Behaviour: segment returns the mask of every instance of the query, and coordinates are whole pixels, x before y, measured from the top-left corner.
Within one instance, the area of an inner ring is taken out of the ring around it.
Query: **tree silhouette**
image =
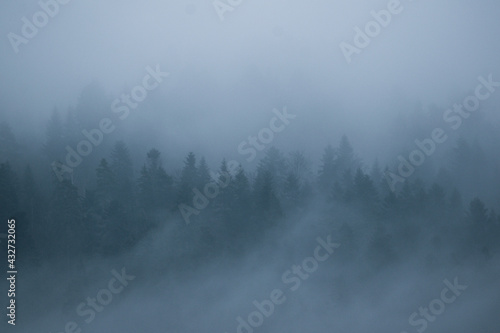
[[[187,156],[184,162],[184,166],[182,170],[181,175],[178,186],[177,193],[177,197],[176,204],[178,205],[182,204],[191,205],[193,197],[193,190],[196,186],[198,177],[198,172],[196,166],[196,158],[193,152],[190,152]]]
[[[46,138],[44,146],[44,151],[50,161],[62,160],[66,152],[65,148],[66,144],[64,135],[64,131],[62,123],[59,112],[55,108],[51,115],[46,128]]]
[[[338,181],[336,165],[337,154],[333,147],[329,145],[325,148],[321,162],[319,173],[319,186],[325,191],[331,191],[335,182]]]
[[[165,170],[163,169],[159,151],[155,149],[151,149],[147,155],[147,161],[141,170],[141,175],[139,179],[140,199],[144,208],[149,209],[172,208],[173,182],[172,178],[168,176]]]
[[[132,211],[134,205],[135,195],[134,177],[132,163],[129,151],[126,145],[123,141],[118,141],[114,146],[111,152],[111,163],[110,168],[113,172],[115,184],[113,197],[122,207],[125,211],[130,212]]]

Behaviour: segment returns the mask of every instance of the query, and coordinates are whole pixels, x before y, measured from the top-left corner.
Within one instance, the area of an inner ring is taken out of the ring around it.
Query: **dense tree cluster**
[[[127,145],[122,141],[116,142],[109,151],[109,156],[95,161],[91,159],[74,173],[60,179],[51,172],[51,180],[34,177],[33,168],[59,158],[66,145],[74,140],[70,135],[71,120],[63,122],[55,111],[48,124],[43,151],[46,159],[42,161],[22,159],[22,150],[9,126],[5,123],[0,126],[0,148],[2,152],[0,168],[0,219],[13,217],[17,219],[19,241],[25,261],[38,262],[49,260],[74,263],[89,257],[115,255],[126,251],[155,231],[167,225],[172,225],[173,240],[167,246],[183,260],[195,260],[225,253],[233,254],[259,242],[268,231],[279,228],[312,210],[337,229],[339,237],[354,244],[363,237],[370,239],[365,249],[360,248],[348,255],[362,255],[377,266],[392,262],[418,244],[427,243],[430,255],[443,242],[456,245],[455,258],[461,258],[467,253],[478,253],[487,257],[496,249],[500,235],[500,218],[477,197],[464,205],[461,193],[442,174],[436,179],[408,179],[398,192],[391,192],[378,161],[369,168],[357,157],[346,136],[341,137],[338,147],[327,145],[315,173],[303,152],[293,152],[287,155],[275,148],[266,150],[255,171],[249,173],[241,164],[231,172],[225,159],[216,172],[211,171],[205,160],[191,152],[186,156],[182,170],[176,174],[166,172],[161,151],[153,148],[146,153],[142,166],[136,171]],[[471,164],[463,162],[475,153],[464,140],[459,140],[453,153],[458,166],[448,173],[463,174]],[[366,222],[362,224],[332,222],[346,209],[361,215]],[[203,208],[190,215],[190,223],[186,224],[180,207],[194,207],[193,198],[204,200]],[[207,184],[213,184],[218,193],[209,198],[202,194]]]

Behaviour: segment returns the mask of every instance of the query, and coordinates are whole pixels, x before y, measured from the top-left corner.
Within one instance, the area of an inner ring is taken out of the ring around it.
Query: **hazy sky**
[[[435,103],[444,109],[475,87],[477,76],[492,73],[500,78],[498,59],[500,48],[498,15],[500,6],[496,0],[471,1],[401,1],[402,12],[393,16],[391,22],[348,64],[338,45],[342,42],[353,43],[355,25],[363,28],[372,18],[369,12],[385,9],[390,1],[284,1],[244,0],[231,11],[225,12],[222,22],[211,1],[91,1],[72,1],[60,7],[58,13],[26,44],[19,45],[19,52],[15,53],[7,35],[12,32],[21,36],[24,15],[31,21],[40,8],[37,1],[9,1],[0,4],[1,63],[0,98],[2,117],[17,124],[31,121],[31,126],[43,130],[47,116],[55,105],[61,110],[76,105],[82,89],[91,82],[98,81],[109,96],[109,103],[143,80],[146,66],[159,66],[172,74],[158,89],[151,93],[144,105],[162,103],[168,108],[154,111],[154,124],[170,134],[169,140],[182,144],[196,133],[200,139],[199,146],[207,149],[208,138],[228,153],[241,141],[267,124],[272,109],[287,106],[290,111],[300,115],[293,131],[303,130],[307,137],[311,132],[322,137],[321,148],[331,139],[334,144],[343,132],[357,138],[354,146],[373,158],[373,138],[359,135],[366,133],[376,137],[384,134],[384,126],[389,120],[384,111],[394,116],[400,103]],[[288,131],[277,138],[275,144],[283,140],[300,149],[306,148]]]

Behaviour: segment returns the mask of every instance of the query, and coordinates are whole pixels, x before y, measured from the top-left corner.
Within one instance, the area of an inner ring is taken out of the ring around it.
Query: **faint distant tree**
[[[54,109],[47,124],[45,138],[44,151],[47,156],[49,160],[54,161],[59,160],[64,161],[63,157],[65,156],[65,148],[66,144],[64,135],[64,131],[61,119],[58,110]]]
[[[283,192],[282,204],[285,211],[291,212],[295,212],[303,206],[304,201],[304,197],[299,177],[294,173],[290,173],[286,179]]]
[[[69,180],[65,179],[61,181],[54,179],[54,189],[50,198],[48,218],[50,224],[44,235],[46,245],[49,246],[49,253],[57,257],[64,258],[68,264],[82,254],[83,246],[88,232],[83,217],[80,197],[77,189]]]
[[[342,174],[341,178],[339,183],[340,185],[342,196],[342,201],[346,202],[347,203],[351,202],[354,198],[355,193],[354,184],[354,178],[351,169],[346,169]]]
[[[488,221],[488,211],[485,206],[483,202],[478,198],[476,197],[470,202],[468,216],[471,222],[479,229],[483,229]]]
[[[113,173],[115,182],[114,195],[114,199],[121,205],[124,210],[129,212],[134,208],[135,195],[135,191],[132,162],[129,151],[126,145],[123,141],[118,141],[114,146],[111,152],[111,163],[110,167]]]
[[[452,220],[457,220],[463,216],[464,210],[462,196],[458,190],[458,189],[454,188],[452,192],[449,200],[448,207],[449,213],[452,218]]]
[[[75,147],[82,138],[80,128],[78,122],[76,118],[75,110],[71,108],[68,108],[65,118],[63,122],[63,136],[69,146]]]
[[[132,162],[129,151],[124,142],[118,141],[114,146],[111,152],[111,159],[110,168],[114,177],[114,181],[113,198],[106,210],[105,215],[110,221],[108,222],[111,237],[106,252],[113,253],[131,247],[148,230],[151,222],[144,215],[140,215],[137,209],[136,194],[137,194]]]
[[[455,186],[466,189],[472,189],[483,182],[489,182],[488,177],[491,178],[487,165],[488,165],[483,152],[479,144],[471,145],[463,138],[458,138],[457,145],[454,149],[454,158],[452,162],[452,173]],[[474,174],[474,178],[470,176]]]
[[[329,144],[325,149],[322,157],[319,171],[319,175],[318,179],[319,183],[319,187],[324,191],[331,191],[335,182],[338,181],[337,176],[336,162],[337,158],[337,154],[334,148]]]
[[[337,152],[338,157],[335,163],[336,165],[337,174],[340,175],[344,174],[347,170],[351,170],[353,173],[361,164],[359,160],[355,155],[349,140],[346,135],[342,135]]]
[[[238,218],[248,217],[251,212],[251,194],[250,183],[248,179],[242,166],[240,165],[238,169],[234,178],[234,194],[233,201],[234,209]]]
[[[116,186],[115,177],[106,159],[102,158],[96,170],[96,189],[95,194],[98,207],[99,205],[99,212],[108,207],[113,199],[116,192]]]
[[[441,167],[437,173],[435,183],[436,183],[441,186],[444,190],[449,191],[451,191],[454,185],[453,177],[452,176],[447,168]]]
[[[223,159],[219,170],[219,177],[218,181],[219,187],[219,193],[215,199],[215,206],[216,214],[221,218],[227,220],[231,218],[232,205],[234,190],[234,182],[233,175],[230,174],[227,163],[225,159]]]
[[[255,181],[253,194],[254,198],[254,202],[256,213],[268,222],[273,220],[281,216],[282,212],[280,202],[277,196],[275,191],[274,182],[272,174],[270,170],[262,169],[258,171]]]
[[[339,145],[338,152],[338,156],[339,160],[338,163],[341,167],[342,168],[346,169],[351,167],[354,160],[354,152],[349,140],[345,134],[341,138]]]
[[[177,196],[176,201],[177,205],[184,204],[188,205],[192,205],[193,194],[193,190],[196,186],[197,182],[197,176],[198,172],[196,166],[196,157],[194,153],[190,151],[184,161],[184,166],[182,170],[179,182],[177,186]]]
[[[359,202],[371,212],[376,213],[379,206],[379,202],[378,193],[372,181],[368,175],[364,174],[360,167],[358,168],[355,175],[353,188],[354,196],[355,200]]]
[[[414,204],[414,208],[418,215],[421,215],[425,213],[430,205],[429,202],[430,201],[429,196],[424,183],[423,182],[420,178],[417,178],[413,183]]]
[[[309,161],[306,158],[303,152],[299,151],[294,151],[289,154],[288,163],[288,175],[293,174],[297,176],[301,180],[308,181],[312,180],[312,174]]]
[[[211,182],[210,171],[204,157],[201,157],[199,164],[197,168],[197,186],[200,190],[204,190],[203,189],[207,183]]]
[[[406,217],[410,216],[416,212],[415,209],[416,205],[415,204],[415,194],[412,186],[409,181],[405,181],[400,192],[398,194],[398,213],[402,216]]]
[[[382,190],[382,186],[384,181],[382,171],[379,162],[378,157],[373,163],[371,168],[370,171],[370,179],[372,180],[373,184],[378,191]]]
[[[173,180],[166,172],[162,166],[159,150],[153,149],[147,153],[147,161],[141,171],[141,175],[139,179],[140,199],[143,206],[148,209],[172,208]]]
[[[472,230],[471,233],[472,239],[476,248],[486,255],[489,255],[491,245],[493,241],[498,241],[492,239],[491,236],[494,231],[494,226],[490,222],[488,211],[485,205],[480,199],[476,197],[470,202],[467,216]]]
[[[250,183],[241,164],[237,170],[231,182],[231,191],[230,206],[231,208],[227,217],[228,219],[225,224],[230,240],[229,247],[232,252],[241,252],[242,248],[241,243],[250,235],[255,235],[257,226],[252,224],[252,218],[254,215],[254,211],[252,205],[252,200],[251,196]]]
[[[288,164],[286,159],[282,152],[278,149],[274,147],[270,147],[266,152],[264,158],[260,160],[257,169],[257,173],[269,172],[273,180],[275,188],[275,194],[279,197],[281,193],[286,177],[288,173]]]
[[[321,162],[318,181],[319,181],[319,187],[328,193],[332,195],[334,199],[348,202],[352,200],[354,192],[353,185],[353,174],[360,164],[354,154],[353,149],[346,135],[342,135],[338,148],[335,149],[330,145],[326,147]]]

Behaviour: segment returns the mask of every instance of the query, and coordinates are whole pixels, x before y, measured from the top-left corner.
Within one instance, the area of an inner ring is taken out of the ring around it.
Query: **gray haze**
[[[295,151],[302,151],[308,162],[303,175],[304,184],[321,187],[317,179],[326,145],[338,146],[343,134],[347,136],[358,160],[353,164],[368,175],[376,159],[382,168],[397,172],[399,155],[407,157],[415,147],[414,140],[430,137],[434,128],[445,128],[450,139],[435,150],[409,179],[430,189],[435,182],[445,189],[447,203],[456,188],[463,199],[457,224],[466,230],[470,215],[469,203],[477,196],[486,204],[494,230],[499,227],[500,197],[500,87],[455,131],[442,119],[445,111],[474,93],[480,76],[500,82],[500,3],[496,0],[401,0],[402,11],[348,63],[339,45],[343,42],[353,44],[356,26],[363,28],[373,18],[369,12],[387,8],[388,0],[299,1],[295,0],[244,0],[220,18],[211,0],[173,1],[85,0],[60,4],[58,13],[16,52],[8,36],[10,32],[22,36],[23,17],[31,18],[41,8],[37,0],[4,0],[0,5],[0,123],[8,123],[16,138],[18,155],[0,151],[0,163],[9,160],[20,177],[29,163],[46,199],[51,195],[52,160],[44,156],[49,120],[56,109],[64,120],[69,110],[80,118],[72,146],[84,138],[80,130],[98,128],[100,119],[108,116],[116,127],[75,170],[72,180],[85,208],[88,191],[96,187],[95,171],[101,159],[109,156],[115,141],[124,140],[130,151],[135,179],[140,177],[147,153],[152,147],[161,151],[163,166],[177,187],[188,151],[206,159],[210,170],[218,170],[223,158],[240,162],[252,183],[258,178],[259,164],[272,145],[288,156]],[[194,223],[186,225],[175,210],[137,214],[143,218],[154,216],[153,226],[129,247],[112,254],[79,258],[71,268],[58,270],[48,262],[25,266],[18,278],[19,298],[18,327],[0,324],[2,332],[61,332],[68,321],[78,321],[83,332],[237,332],[237,318],[255,310],[252,301],[268,299],[273,288],[285,291],[287,300],[253,332],[418,332],[408,324],[408,316],[441,295],[444,280],[457,278],[468,287],[425,332],[499,332],[499,248],[476,246],[478,257],[458,240],[468,232],[457,231],[449,214],[436,225],[438,217],[426,218],[419,216],[391,217],[395,232],[385,238],[385,231],[393,228],[346,204],[331,203],[332,189],[320,200],[314,199],[302,210],[285,213],[274,226],[236,256],[226,254],[203,257],[202,263],[185,263],[193,250],[189,244],[215,235],[203,210]],[[136,277],[88,326],[75,312],[78,304],[107,286],[112,271],[124,267]],[[313,254],[317,238],[329,235],[341,245],[295,293],[282,280],[282,273]],[[122,121],[112,109],[113,101],[142,83],[148,69],[157,67],[170,74]],[[268,126],[276,111],[285,110],[296,116],[251,162],[237,147]],[[461,137],[482,158],[472,159],[463,170],[450,162]],[[393,245],[395,262],[384,266],[380,258],[372,259],[374,237]],[[391,196],[383,178],[379,196]],[[3,307],[7,283],[0,283]]]
[[[494,0],[477,3],[451,1],[404,1],[404,10],[348,66],[339,47],[341,41],[353,42],[353,26],[363,26],[370,18],[370,11],[385,8],[388,1],[322,1],[312,4],[301,1],[245,1],[232,12],[225,12],[225,21],[220,21],[210,1],[185,1],[181,2],[147,1],[136,4],[129,1],[83,2],[71,1],[31,40],[15,54],[7,38],[2,38],[0,98],[2,102],[2,118],[12,119],[31,130],[46,118],[55,105],[60,109],[76,105],[82,88],[96,79],[108,93],[110,102],[142,79],[145,66],[159,65],[172,76],[153,93],[148,103],[162,103],[162,110],[155,113],[154,121],[164,134],[159,140],[174,142],[188,150],[209,149],[212,144],[228,154],[244,135],[258,131],[268,119],[271,110],[285,105],[301,115],[293,130],[304,134],[299,137],[285,132],[276,145],[304,148],[316,143],[336,142],[339,130],[352,135],[356,148],[371,159],[388,144],[385,128],[391,116],[400,112],[398,102],[434,104],[445,109],[474,86],[476,77],[490,73],[498,74],[499,38],[498,3]],[[8,32],[20,33],[23,18],[40,10],[36,1],[11,2],[2,4],[0,29],[5,36]],[[143,108],[144,118],[152,111]],[[313,128],[315,136],[307,133]]]

